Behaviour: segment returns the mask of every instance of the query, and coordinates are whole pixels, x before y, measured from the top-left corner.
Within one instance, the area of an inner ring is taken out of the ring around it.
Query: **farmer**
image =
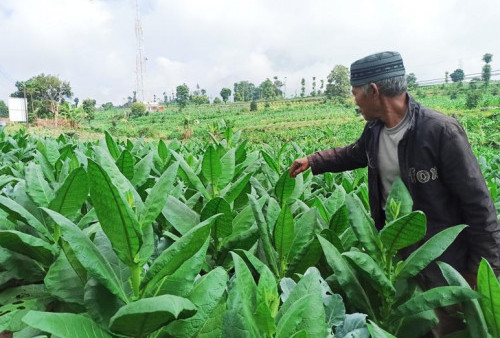
[[[475,288],[478,266],[482,256],[486,258],[496,272],[500,272],[500,228],[494,206],[477,161],[468,142],[465,132],[455,119],[421,105],[408,93],[403,60],[398,52],[382,52],[365,57],[353,63],[350,67],[352,92],[356,104],[367,123],[359,139],[349,146],[320,151],[296,160],[290,168],[290,176],[294,177],[311,167],[313,174],[351,170],[368,166],[368,176],[370,211],[379,231],[385,224],[385,204],[392,184],[397,177],[401,177],[414,201],[413,209],[424,211],[427,217],[427,239],[448,227],[460,224],[469,225],[438,260],[446,262],[458,270]],[[434,262],[419,278],[422,286],[426,289],[446,284],[437,266]],[[454,324],[443,324],[451,332],[455,331]]]

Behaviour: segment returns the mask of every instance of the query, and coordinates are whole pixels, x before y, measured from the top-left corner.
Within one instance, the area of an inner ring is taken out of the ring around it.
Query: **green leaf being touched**
[[[426,218],[424,213],[420,211],[415,211],[395,219],[384,227],[379,234],[380,239],[388,252],[395,253],[401,249],[416,243],[424,238],[426,231]]]
[[[86,338],[100,338],[111,337],[105,330],[94,322],[89,318],[82,314],[62,313],[54,313],[35,311],[31,311],[22,319],[26,324],[32,327],[59,337]]]
[[[141,299],[126,305],[119,309],[117,313],[111,318],[110,324],[110,328],[113,332],[128,336],[139,337],[143,337],[152,332],[157,330],[162,327],[177,319],[187,318],[193,316],[196,312],[196,308],[194,304],[187,299],[172,295],[163,295],[156,297]]]
[[[494,272],[488,262],[482,257],[478,272],[478,292],[485,297],[480,298],[480,304],[484,314],[484,316],[490,332],[494,337],[500,337],[500,284],[496,277]]]
[[[275,186],[275,193],[279,202],[283,206],[288,200],[292,195],[294,191],[296,182],[295,179],[291,178],[288,172],[286,171],[284,172],[283,172]]]
[[[98,218],[102,228],[111,242],[114,249],[121,260],[131,267],[134,263],[142,241],[139,224],[134,213],[129,205],[125,200],[104,170],[94,162],[89,159],[88,169],[91,186],[90,187],[90,195]]]

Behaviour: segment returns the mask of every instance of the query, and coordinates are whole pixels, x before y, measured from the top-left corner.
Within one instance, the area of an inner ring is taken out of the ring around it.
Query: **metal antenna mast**
[[[145,63],[143,43],[143,33],[141,20],[140,16],[139,5],[139,0],[136,0],[136,19],[135,23],[136,45],[136,99],[140,102],[144,102],[144,81]]]

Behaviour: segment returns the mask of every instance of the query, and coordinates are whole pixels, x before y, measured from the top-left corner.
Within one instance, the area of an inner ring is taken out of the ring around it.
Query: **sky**
[[[153,100],[153,94],[162,99],[164,91],[170,97],[177,86],[186,83],[192,92],[198,84],[213,100],[224,86],[233,90],[234,83],[245,80],[258,85],[266,79],[276,76],[286,83],[284,90],[287,97],[300,95],[301,79],[306,78],[306,91],[311,91],[312,77],[324,80],[336,64],[349,67],[352,62],[369,54],[389,50],[399,51],[403,58],[407,73],[414,73],[419,81],[444,78],[446,73],[461,67],[466,74],[480,73],[483,65],[482,56],[486,53],[493,53],[492,70],[500,69],[500,45],[498,35],[500,28],[500,0],[439,0],[406,1],[402,0],[309,0],[254,0],[250,1],[226,0],[138,0],[143,33],[143,54],[145,58],[144,87],[145,101]],[[6,100],[16,90],[15,81],[24,81],[41,73],[59,76],[61,80],[70,82],[75,97],[96,99],[99,104],[110,101],[117,105],[125,103],[136,87],[136,63],[137,47],[135,31],[136,0],[0,0],[0,100]]]

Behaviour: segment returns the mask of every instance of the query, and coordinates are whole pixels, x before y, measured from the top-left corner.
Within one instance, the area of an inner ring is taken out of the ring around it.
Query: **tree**
[[[20,81],[16,82],[17,91],[11,94],[12,97],[24,97],[24,90],[26,94],[33,112],[37,111],[38,117],[50,116],[54,118],[55,124],[57,127],[57,121],[60,105],[65,99],[69,99],[73,95],[69,82],[63,81],[57,77],[52,75],[46,75],[42,73],[24,82]]]
[[[74,101],[75,106],[73,107],[77,108],[79,103],[79,98],[77,97],[75,97],[73,101]]]
[[[0,100],[0,117],[3,118],[8,118],[9,116],[9,111],[7,106],[3,100]]]
[[[489,83],[491,76],[491,66],[489,63],[491,62],[493,55],[489,53],[485,54],[484,54],[482,59],[485,63],[485,64],[482,69],[482,79],[484,82],[485,87],[486,87],[490,84]]]
[[[82,108],[85,114],[85,119],[87,119],[89,123],[89,127],[90,126],[91,120],[95,119],[95,113],[96,109],[95,104],[96,106],[96,100],[88,98],[86,99],[84,99],[82,103]]]
[[[305,78],[302,78],[301,81],[301,92],[300,96],[303,97],[305,96]]]
[[[215,97],[213,101],[213,104],[218,104],[222,103],[222,100],[220,98],[216,97]]]
[[[225,104],[231,95],[231,90],[228,88],[222,88],[220,94]]]
[[[406,77],[408,88],[408,89],[412,90],[416,88],[417,86],[417,78],[415,74],[413,73],[409,73]]]
[[[237,83],[234,83],[234,89],[233,93],[234,101],[236,102],[241,101],[245,101],[245,102],[249,101],[253,99],[259,99],[260,97],[259,93],[257,91],[256,93],[256,88],[254,84],[247,81],[241,81]]]
[[[189,90],[188,85],[184,84],[176,87],[176,101],[178,105],[180,110],[182,110],[187,104],[189,100]]]
[[[316,92],[316,78],[314,75],[312,78],[313,82],[312,80],[312,89],[311,96],[315,97],[317,93]]]
[[[266,80],[262,82],[259,86],[262,94],[262,98],[263,98],[268,101],[274,99],[276,96],[275,87],[273,82],[268,78]]]
[[[445,73],[445,83],[448,84],[449,78],[449,73],[447,70]]]
[[[487,64],[489,64],[492,60],[493,55],[489,53],[485,53],[487,54],[484,54],[482,60]]]
[[[349,72],[348,68],[342,65],[336,65],[330,73],[327,78],[327,83],[325,93],[328,99],[335,97],[342,99],[348,97],[350,89]]]
[[[205,95],[199,95],[197,96],[192,96],[191,99],[192,102],[198,105],[205,104],[209,104],[209,98]]]
[[[100,106],[104,109],[103,110],[107,111],[113,109],[114,107],[112,102],[107,102],[103,104]]]
[[[283,82],[279,80],[277,76],[274,76],[273,79],[274,80],[273,82],[275,94],[275,97],[282,97],[283,95],[283,91],[282,93],[281,87],[283,87]]]
[[[451,79],[453,83],[454,81],[454,83],[463,81],[464,77],[464,72],[461,68],[457,69],[449,75]]]

